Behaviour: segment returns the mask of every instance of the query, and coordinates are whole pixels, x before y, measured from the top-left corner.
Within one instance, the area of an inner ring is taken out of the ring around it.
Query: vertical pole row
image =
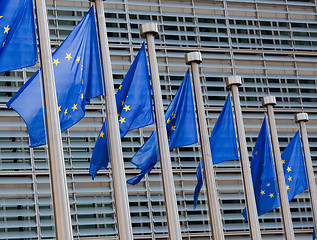
[[[295,239],[292,221],[287,192],[284,174],[282,163],[280,150],[278,140],[276,125],[275,118],[273,110],[273,106],[276,105],[276,100],[274,96],[267,96],[262,99],[262,105],[267,108],[268,118],[270,127],[270,131],[272,142],[274,158],[278,184],[279,192],[281,207],[284,229],[286,240],[293,240]]]
[[[48,23],[46,12],[45,0],[36,0],[36,11],[40,51],[42,86],[43,86],[45,121],[46,125],[49,159],[49,165],[52,199],[55,227],[56,240],[73,239],[71,219],[66,176],[63,150],[59,117],[54,75],[53,68],[49,34]]]
[[[310,192],[310,196],[312,208],[314,224],[315,231],[317,228],[317,195],[315,179],[314,174],[311,157],[308,139],[306,126],[306,122],[309,120],[308,115],[307,113],[297,113],[299,114],[295,114],[295,122],[300,124],[300,130],[302,141],[303,146],[306,165],[306,170],[308,178]]]
[[[212,236],[214,240],[224,240],[224,236],[222,220],[216,185],[216,180],[214,171],[213,167],[211,151],[208,136],[206,119],[204,106],[202,96],[199,74],[198,64],[202,62],[201,54],[198,52],[192,52],[185,55],[187,65],[191,65],[191,69],[193,78],[194,91],[195,95],[197,116],[198,120],[200,139],[202,149],[203,161],[203,166],[205,178],[209,212],[211,222],[212,230]]]
[[[236,124],[236,128],[238,133],[239,146],[243,180],[244,189],[246,201],[246,205],[248,220],[250,230],[251,240],[261,240],[261,235],[259,223],[255,198],[253,185],[251,173],[250,163],[248,154],[244,127],[242,114],[239,94],[238,87],[242,84],[241,77],[235,75],[227,78],[227,87],[231,88],[233,99]]]
[[[106,107],[106,115],[109,135],[110,155],[112,169],[114,189],[115,202],[119,240],[129,240],[133,239],[131,220],[130,213],[125,173],[122,150],[120,134],[118,121],[113,80],[109,48],[106,28],[103,1],[101,0],[95,0],[95,3],[98,28],[99,40],[101,52],[102,65],[105,91]]]
[[[172,170],[167,134],[165,119],[163,108],[162,96],[159,76],[158,67],[156,56],[154,39],[158,32],[157,23],[145,23],[141,25],[141,30],[140,32],[142,37],[146,37],[149,59],[151,73],[153,93],[154,101],[155,115],[158,138],[160,156],[162,176],[166,210],[169,235],[169,240],[178,240],[182,239],[181,234],[176,195]]]

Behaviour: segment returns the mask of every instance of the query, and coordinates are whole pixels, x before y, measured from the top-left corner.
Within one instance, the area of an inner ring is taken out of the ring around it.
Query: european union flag
[[[85,114],[85,104],[89,103],[90,99],[100,95],[103,93],[101,72],[95,21],[94,9],[92,7],[86,15],[54,53],[52,57],[55,79],[56,90],[61,131],[63,131],[77,123]],[[34,147],[46,144],[46,131],[44,121],[41,75],[38,70],[19,90],[7,103],[7,107],[12,108],[22,117],[27,126],[31,142],[31,147]]]
[[[37,47],[35,29],[33,7],[32,0],[6,0],[0,1],[0,72],[8,71],[21,68],[35,65],[37,61]]]
[[[189,71],[188,69],[180,87],[165,113],[165,116],[169,146],[170,150],[174,148],[188,145],[196,143],[198,141],[194,107],[192,91]],[[141,170],[140,174],[126,181],[130,184],[135,185],[142,179],[144,175],[152,170],[159,158],[159,153],[157,137],[157,131],[154,131],[146,142],[133,157],[131,161],[133,164]]]
[[[259,216],[280,206],[280,202],[278,196],[278,188],[275,176],[272,153],[268,134],[266,118],[265,119],[253,152],[253,157],[251,161],[251,171],[257,207],[258,213]],[[306,175],[303,155],[299,133],[298,130],[295,135],[281,155],[288,196],[288,200],[291,201],[295,195],[308,189],[308,184]],[[243,215],[246,220],[246,213],[244,209]]]
[[[276,181],[276,177],[271,146],[270,138],[268,130],[268,126],[266,116],[263,122],[254,148],[252,157],[251,162],[251,172],[258,215],[259,216],[264,214],[274,209],[279,206],[278,186]],[[245,208],[242,214],[246,222],[247,220],[247,214]]]
[[[212,131],[209,141],[211,150],[213,164],[217,164],[225,161],[232,160],[238,160],[239,158],[237,147],[236,136],[235,132],[233,116],[231,103],[230,96],[230,92],[227,97],[226,101],[222,110]],[[194,209],[196,208],[199,194],[203,184],[203,176],[202,159],[197,168],[196,174],[197,180],[197,184],[195,188],[194,195]]]
[[[281,155],[284,173],[286,183],[286,187],[288,195],[288,200],[290,201],[299,193],[303,192],[304,190],[308,190],[308,182],[305,169],[304,160],[299,132],[298,130],[286,148]]]
[[[124,137],[128,131],[146,126],[154,123],[149,76],[147,61],[146,57],[145,44],[143,43],[139,52],[122,82],[116,95],[116,101],[120,133],[121,137]],[[109,161],[109,148],[107,126],[107,121],[105,121],[99,134],[93,153],[90,164],[90,173],[94,179],[98,171],[98,170],[107,168]]]
[[[313,231],[313,240],[317,240],[316,238],[315,229]]]

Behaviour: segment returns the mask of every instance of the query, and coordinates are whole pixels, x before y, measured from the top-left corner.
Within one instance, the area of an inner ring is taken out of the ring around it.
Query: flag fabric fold
[[[308,181],[306,172],[305,167],[304,159],[300,137],[299,131],[297,131],[292,139],[281,155],[286,185],[288,196],[288,200],[290,201],[298,194],[308,189]]]
[[[101,72],[95,21],[94,11],[93,6],[86,15],[74,29],[66,39],[52,55],[59,115],[61,130],[62,132],[75,124],[83,118],[85,114],[85,104],[89,103],[91,98],[97,97],[103,93]],[[44,112],[42,90],[42,82],[40,70],[31,77],[7,103],[7,108],[13,108],[23,119],[27,126],[31,143],[31,147],[34,147],[46,144],[46,130],[44,122]]]
[[[190,145],[196,143],[198,140],[193,98],[189,71],[188,69],[180,87],[165,113],[165,118],[169,145],[169,149],[172,150],[173,148]],[[157,137],[157,131],[155,130],[150,137],[134,156],[131,161],[131,162],[142,171],[138,175],[126,181],[130,184],[135,185],[143,178],[145,174],[151,172],[159,159],[159,153]]]
[[[209,141],[211,150],[213,164],[217,164],[225,161],[234,160],[238,160],[239,158],[236,139],[232,109],[230,96],[229,92],[223,108],[212,131]],[[194,209],[196,208],[200,191],[202,187],[203,183],[203,160],[201,160],[197,168],[196,174],[197,180],[197,184],[195,188],[194,195]]]
[[[0,1],[0,72],[3,72],[21,68],[35,65],[37,61],[37,47],[34,18],[33,5],[33,0],[11,0],[9,1]]]
[[[251,162],[251,172],[258,215],[262,215],[269,211],[274,209],[279,206],[278,186],[277,184],[272,151],[267,120],[265,116],[253,151]],[[247,221],[247,217],[246,208],[245,208],[242,214],[244,218],[244,221]]]
[[[149,78],[149,74],[146,56],[145,44],[143,43],[141,48],[124,79],[123,80],[116,94],[116,101],[120,133],[121,137],[124,137],[128,131],[150,125],[154,123],[153,110]],[[94,178],[99,170],[107,168],[109,161],[109,145],[107,125],[107,119],[104,123],[98,136],[91,160],[90,165],[90,174],[94,180]]]

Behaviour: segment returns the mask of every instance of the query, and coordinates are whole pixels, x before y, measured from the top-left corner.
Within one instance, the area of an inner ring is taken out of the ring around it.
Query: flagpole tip
[[[202,57],[200,52],[188,52],[190,53],[186,53],[185,56],[185,61],[187,65],[191,65],[192,62],[194,62],[198,64],[202,62]]]
[[[265,107],[269,105],[274,105],[272,106],[276,105],[276,100],[275,96],[266,96],[262,98],[262,106]]]
[[[294,116],[296,124],[297,123],[298,123],[302,121],[306,122],[310,119],[309,118],[307,113],[296,113]]]
[[[155,36],[158,34],[158,28],[157,23],[151,22],[146,22],[148,23],[144,23],[141,25],[140,32],[141,37],[145,38],[146,36],[146,34],[151,34]]]
[[[240,85],[242,85],[242,81],[240,76],[236,75],[232,75],[234,76],[229,76],[227,79],[226,84],[227,82],[227,88],[228,88],[232,85],[242,86]]]

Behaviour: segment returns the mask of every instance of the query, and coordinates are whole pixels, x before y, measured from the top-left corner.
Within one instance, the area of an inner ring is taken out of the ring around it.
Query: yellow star
[[[60,63],[59,60],[60,59],[53,59],[53,64],[56,64],[57,67],[58,63]]]
[[[81,57],[80,56],[77,56],[76,60],[79,64]]]
[[[258,151],[256,151],[255,155],[259,154],[258,153]]]
[[[81,70],[83,70],[83,66],[82,64]]]
[[[0,16],[0,20],[2,17],[4,16]]]
[[[61,111],[61,106],[58,106],[58,111]]]
[[[68,109],[66,108],[64,112],[64,114],[65,116],[68,112],[67,113]]]
[[[3,48],[6,42],[5,40],[2,45]]]
[[[118,113],[117,116],[118,117],[121,115]]]
[[[77,108],[77,104],[74,104],[74,106],[72,108],[74,112]]]
[[[104,135],[104,132],[103,131],[101,132],[99,137],[101,137],[101,139]]]
[[[285,164],[285,160],[282,160],[282,164]]]
[[[65,54],[68,56],[64,57],[68,59],[68,62],[72,57],[71,58],[71,53],[68,54],[68,53]]]
[[[125,102],[123,101],[121,101],[121,105],[123,106]]]
[[[176,114],[174,114],[173,119],[176,118]]]
[[[291,170],[291,168],[289,167],[286,169],[289,173]]]
[[[271,198],[275,197],[274,196],[273,192],[272,194],[271,192],[269,196],[271,197],[269,198]]]
[[[126,110],[126,113],[129,109],[130,111],[130,105],[124,105],[126,106],[122,109]]]
[[[170,122],[170,118],[168,118],[167,123],[168,125]]]
[[[119,90],[121,90],[122,86],[121,84],[119,87]]]
[[[267,187],[271,186],[270,185],[270,183],[266,184]]]
[[[172,126],[171,129],[171,131],[175,131],[175,126]]]
[[[120,120],[119,120],[122,125],[125,121],[126,123],[125,118],[120,117]]]
[[[287,185],[286,184],[286,189],[289,190],[289,186]]]
[[[8,32],[10,29],[8,24],[7,27],[4,27],[5,31],[3,32],[8,34]]]
[[[261,190],[261,194],[264,195],[265,193],[265,191],[263,190]]]
[[[80,98],[83,100],[84,98],[83,94],[82,93]]]

